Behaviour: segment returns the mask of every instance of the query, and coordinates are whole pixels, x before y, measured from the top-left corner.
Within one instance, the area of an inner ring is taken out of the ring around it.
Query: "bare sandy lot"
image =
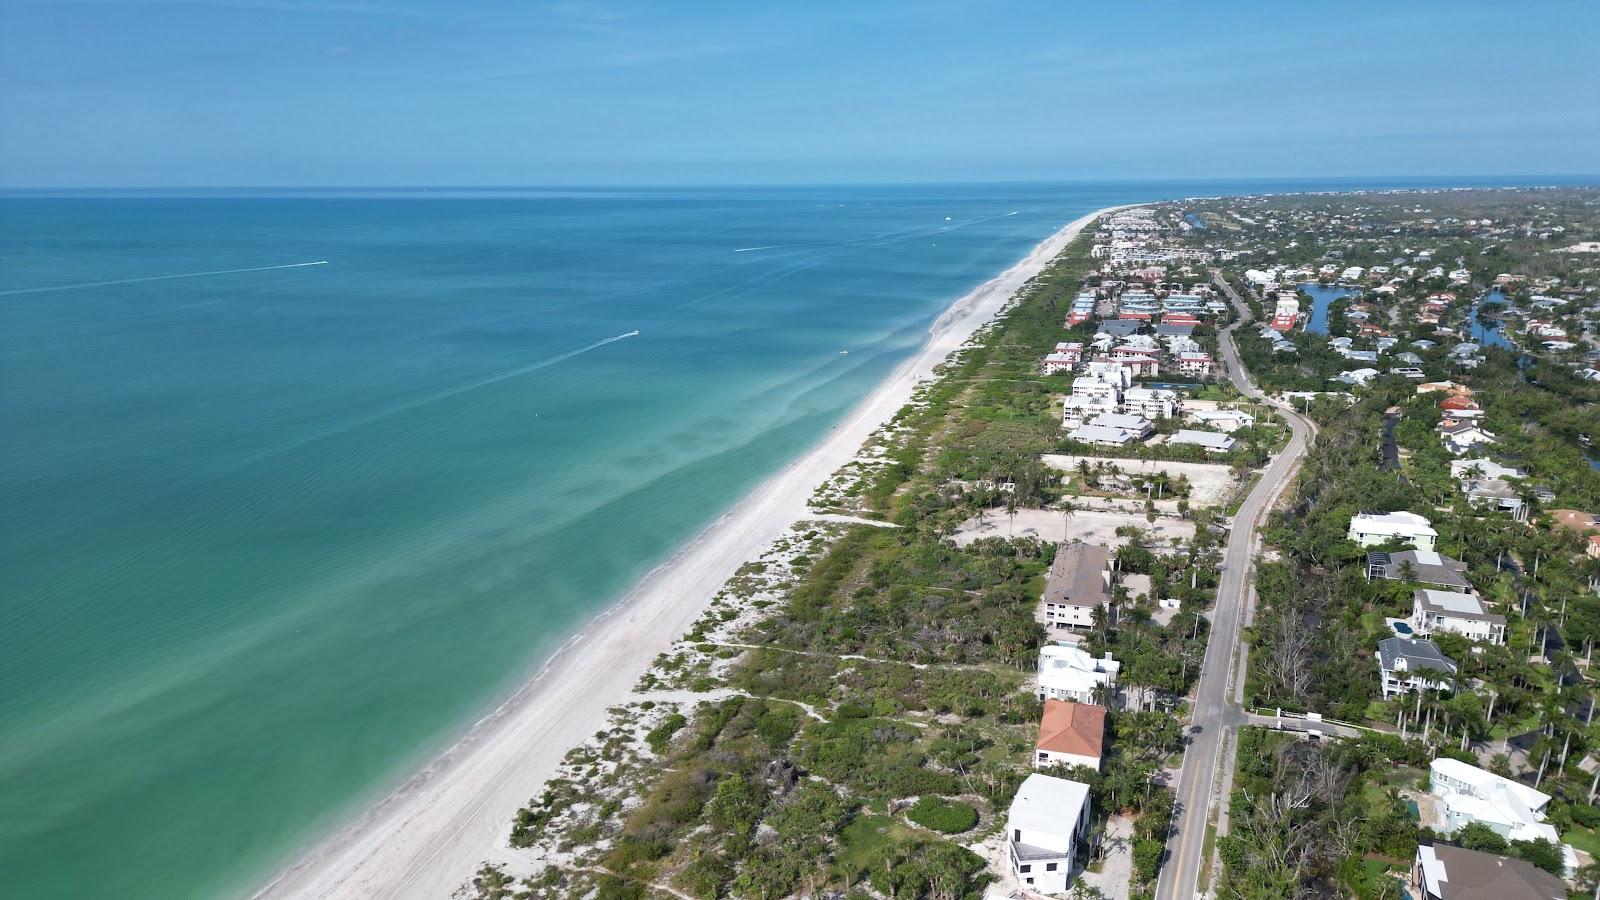
[[[1042,457],[1045,464],[1060,471],[1074,471],[1081,460],[1086,460],[1092,465],[1098,462],[1112,462],[1129,475],[1150,474],[1165,471],[1172,477],[1184,475],[1191,484],[1191,505],[1196,507],[1219,505],[1231,494],[1236,483],[1228,465],[1208,463],[1153,461],[1047,454]]]
[[[1067,520],[1059,510],[1035,509],[1020,509],[1014,517],[1008,516],[1004,508],[995,508],[981,521],[975,517],[961,524],[953,536],[958,546],[965,546],[981,538],[1037,537],[1043,540],[1058,542],[1068,539],[1115,548],[1127,544],[1128,538],[1117,536],[1116,531],[1121,526],[1134,526],[1152,532],[1159,542],[1176,538],[1187,540],[1194,536],[1194,522],[1160,515],[1152,525],[1142,512],[1117,509],[1087,509],[1077,511]]]

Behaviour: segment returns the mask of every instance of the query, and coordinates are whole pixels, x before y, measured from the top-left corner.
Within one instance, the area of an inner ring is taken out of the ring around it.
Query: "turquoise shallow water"
[[[592,616],[761,479],[803,450],[924,338],[926,325],[951,301],[1013,262],[1066,220],[1109,203],[1268,186],[1093,185],[600,191],[396,192],[0,197],[0,499],[8,525],[0,531],[0,858],[7,896],[207,897],[240,891],[442,746]],[[322,261],[328,265],[144,281],[130,279]]]

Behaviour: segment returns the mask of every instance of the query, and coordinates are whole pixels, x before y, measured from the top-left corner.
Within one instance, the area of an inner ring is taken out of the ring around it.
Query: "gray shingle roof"
[[[1455,662],[1443,654],[1431,640],[1392,637],[1380,641],[1378,647],[1382,669],[1393,670],[1398,659],[1405,659],[1409,670],[1427,669],[1453,674],[1458,670]]]

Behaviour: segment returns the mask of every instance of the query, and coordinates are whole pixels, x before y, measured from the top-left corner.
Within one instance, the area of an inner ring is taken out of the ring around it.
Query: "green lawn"
[[[1600,832],[1592,828],[1583,828],[1574,826],[1563,833],[1561,837],[1562,842],[1572,845],[1576,849],[1586,852],[1596,859],[1600,859]]]
[[[840,847],[838,857],[841,867],[847,871],[860,871],[871,862],[882,849],[913,837],[910,829],[889,816],[863,813],[857,817],[838,833]]]

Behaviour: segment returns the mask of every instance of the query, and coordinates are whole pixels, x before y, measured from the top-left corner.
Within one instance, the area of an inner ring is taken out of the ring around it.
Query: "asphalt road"
[[[1230,285],[1219,277],[1215,280],[1240,313],[1239,321],[1221,332],[1219,343],[1229,378],[1242,394],[1272,405],[1288,420],[1293,434],[1284,450],[1272,459],[1234,517],[1225,551],[1206,653],[1197,686],[1190,725],[1191,738],[1177,780],[1174,824],[1167,843],[1167,857],[1156,889],[1156,900],[1189,900],[1202,895],[1199,880],[1203,860],[1206,826],[1210,820],[1218,784],[1231,784],[1233,741],[1226,739],[1248,720],[1237,699],[1242,689],[1242,668],[1237,691],[1232,674],[1244,659],[1239,637],[1248,612],[1257,527],[1280,493],[1292,482],[1315,427],[1287,407],[1266,399],[1249,379],[1238,358],[1231,332],[1248,324],[1252,313]]]

